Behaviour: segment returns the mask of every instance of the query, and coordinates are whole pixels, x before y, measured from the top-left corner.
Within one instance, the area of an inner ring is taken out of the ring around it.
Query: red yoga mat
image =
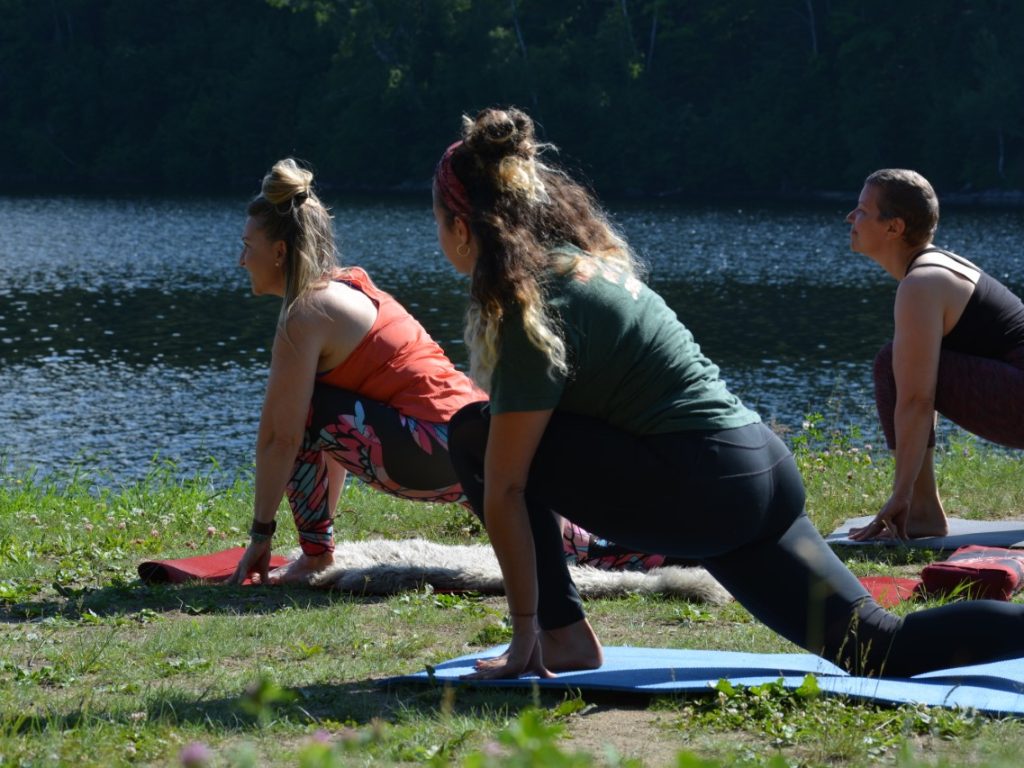
[[[869,576],[858,578],[878,604],[885,608],[890,608],[903,601],[914,599],[919,595],[921,588],[921,580],[917,579],[888,576]]]
[[[245,547],[237,547],[213,553],[184,558],[146,561],[139,564],[138,573],[143,582],[152,584],[167,583],[177,584],[189,581],[220,582],[227,580],[234,572],[245,551]],[[269,568],[276,568],[289,562],[288,558],[278,555],[272,555]],[[250,584],[252,579],[246,579],[245,584]]]
[[[1024,554],[1019,550],[971,545],[957,549],[946,561],[928,564],[922,571],[923,588],[931,595],[945,595],[963,592],[962,596],[974,599],[992,599],[1008,601],[1024,586]]]

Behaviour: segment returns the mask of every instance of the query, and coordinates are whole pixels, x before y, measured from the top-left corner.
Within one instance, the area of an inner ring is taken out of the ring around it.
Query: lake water
[[[252,470],[252,453],[279,300],[249,296],[247,274],[236,264],[246,199],[142,199],[0,198],[0,429],[4,438],[0,450],[8,473],[33,467],[43,472],[77,467],[119,478],[136,478],[150,469],[153,460],[174,462],[182,475],[211,472],[229,477]],[[612,206],[613,217],[650,268],[650,279],[720,367],[731,388],[767,419],[797,430],[806,413],[821,412],[831,426],[858,426],[868,436],[877,434],[869,371],[875,351],[890,337],[894,282],[875,265],[847,249],[846,208],[687,207],[631,204]],[[364,266],[376,281],[409,307],[458,364],[466,362],[460,327],[468,284],[451,270],[437,248],[429,200],[332,200],[343,261]],[[946,210],[937,243],[959,250],[1018,291],[1024,286],[1023,212]]]

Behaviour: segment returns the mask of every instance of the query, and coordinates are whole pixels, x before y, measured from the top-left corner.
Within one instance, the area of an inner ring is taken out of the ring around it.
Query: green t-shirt
[[[491,409],[494,413],[555,409],[598,418],[633,434],[654,434],[695,430],[714,430],[744,426],[761,420],[727,389],[716,366],[704,356],[692,335],[658,294],[617,266],[572,249],[557,249],[579,257],[575,269],[567,274],[552,274],[546,284],[547,309],[559,324],[566,345],[569,376],[550,371],[547,357],[528,340],[520,313],[508,313],[502,325],[499,358],[491,379]]]

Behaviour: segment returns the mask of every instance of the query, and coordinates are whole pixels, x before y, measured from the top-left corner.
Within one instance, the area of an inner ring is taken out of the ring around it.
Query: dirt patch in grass
[[[604,756],[610,748],[620,757],[641,759],[645,766],[660,766],[675,765],[677,753],[686,747],[678,732],[666,726],[664,713],[651,711],[640,706],[624,706],[620,704],[596,705],[584,712],[569,718],[566,723],[565,748],[589,753],[596,756]]]

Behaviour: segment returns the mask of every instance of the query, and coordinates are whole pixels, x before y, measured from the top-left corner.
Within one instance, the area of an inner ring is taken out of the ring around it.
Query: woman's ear
[[[892,239],[901,239],[903,236],[906,229],[906,225],[905,220],[900,217],[891,217],[887,223],[887,235]]]
[[[274,244],[275,261],[283,262],[287,255],[287,243],[283,240],[277,240]]]
[[[462,217],[455,215],[453,223],[454,229],[454,233],[459,244],[468,243],[471,237],[471,234],[467,223]]]

